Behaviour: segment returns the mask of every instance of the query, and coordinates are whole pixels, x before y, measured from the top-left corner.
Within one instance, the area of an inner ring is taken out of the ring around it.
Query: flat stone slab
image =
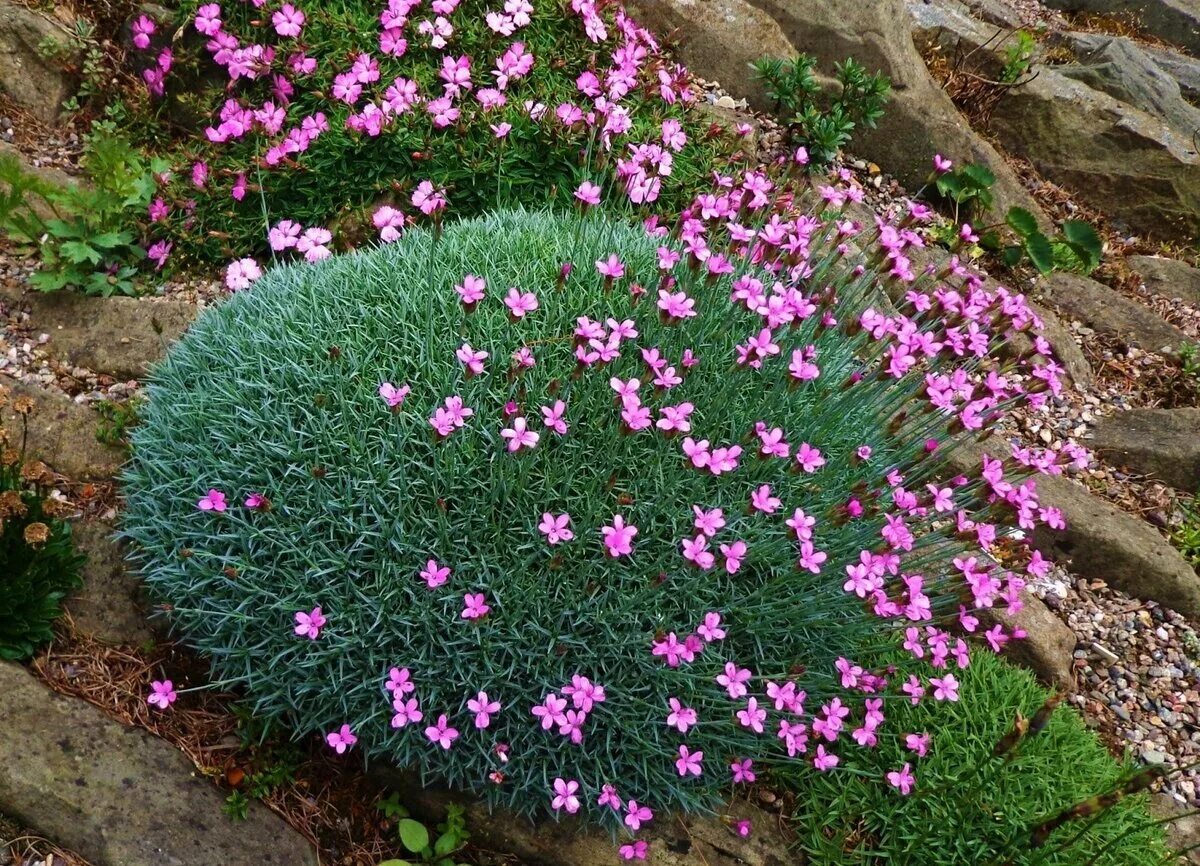
[[[1200,306],[1200,270],[1174,259],[1148,256],[1130,256],[1127,261],[1131,268],[1142,278],[1146,288],[1161,295],[1182,300],[1191,305]]]
[[[83,586],[66,600],[65,605],[79,631],[109,645],[140,646],[155,641],[155,635],[147,619],[146,610],[141,598],[141,583],[127,568],[120,545],[112,537],[114,526],[99,520],[82,520],[71,523],[72,535],[76,548],[87,557],[83,572]]]
[[[1133,343],[1144,350],[1173,357],[1177,356],[1179,347],[1192,341],[1185,333],[1167,322],[1146,307],[1126,298],[1107,286],[1090,279],[1070,273],[1054,273],[1043,279],[1042,289],[1048,302],[1055,307],[1066,317],[1076,319],[1099,333],[1113,336],[1127,343]]]
[[[27,459],[41,459],[52,468],[75,481],[108,481],[116,475],[125,458],[123,450],[97,442],[96,432],[99,416],[86,406],[74,402],[64,394],[0,375],[0,387],[8,388],[10,400],[8,405],[0,410],[0,425],[9,430],[19,448],[23,421],[12,409],[12,400],[22,396],[30,397],[36,404],[33,412],[29,417]]]
[[[1092,448],[1110,462],[1125,466],[1134,472],[1152,476],[1176,488],[1191,493],[1200,492],[1200,408],[1136,409],[1115,414],[1099,420],[1094,426]]]
[[[248,820],[235,823],[222,813],[223,793],[197,774],[188,759],[169,744],[140,729],[124,727],[85,702],[54,693],[21,666],[0,662],[0,728],[8,733],[0,739],[0,810],[34,828],[98,866],[200,866],[204,864],[250,864],[265,866],[316,866],[317,858],[309,843],[261,804],[251,803]]]
[[[123,380],[135,379],[144,375],[150,365],[162,358],[168,345],[179,338],[197,315],[197,307],[181,300],[120,297],[89,297],[70,292],[28,293],[23,300],[30,310],[30,325],[35,331],[49,334],[45,348],[57,357],[74,365]]]

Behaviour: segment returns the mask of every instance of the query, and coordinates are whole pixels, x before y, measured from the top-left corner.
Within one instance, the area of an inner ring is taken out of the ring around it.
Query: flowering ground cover
[[[448,194],[457,215],[471,215],[499,205],[554,201],[566,204],[590,169],[603,164],[591,194],[677,212],[739,151],[741,141],[692,107],[698,94],[686,71],[663,55],[655,38],[616,8],[600,9],[589,2],[437,0],[428,7],[406,0],[383,3],[356,1],[336,4],[184,3],[175,23],[139,18],[134,37],[154,119],[147,146],[170,157],[176,169],[149,208],[150,257],[158,264],[198,259],[213,262],[267,252],[267,227],[286,218],[310,261],[384,233],[394,234],[425,213],[432,193]],[[179,117],[192,118],[196,128],[178,127]]]
[[[948,628],[978,629],[974,608],[1018,604],[1024,575],[1047,567],[1037,554],[1010,572],[982,556],[1015,516],[1023,527],[1059,520],[1024,479],[1032,470],[1055,471],[1079,454],[1021,450],[986,457],[977,477],[943,479],[950,434],[981,430],[1012,403],[1041,400],[1057,383],[1054,365],[989,358],[992,342],[1035,321],[1019,296],[985,292],[957,264],[936,283],[905,271],[911,231],[858,227],[838,214],[850,191],[826,187],[812,213],[767,217],[778,189],[751,172],[706,213],[655,235],[599,217],[514,212],[413,232],[370,252],[276,270],[199,321],[153,376],[127,479],[126,533],[137,543],[145,577],[186,639],[213,658],[218,683],[245,685],[258,713],[323,733],[331,748],[386,757],[527,812],[578,813],[636,833],[658,813],[713,806],[722,792],[782,763],[804,762],[820,773],[837,767],[843,751],[907,733],[885,729],[885,700],[955,702],[970,648]],[[879,280],[912,280],[902,313],[885,314]],[[849,238],[873,251],[871,269],[846,262]],[[902,640],[911,660],[899,669],[879,659]],[[982,636],[996,648],[1012,637],[999,625]],[[730,211],[756,230],[725,224]]]

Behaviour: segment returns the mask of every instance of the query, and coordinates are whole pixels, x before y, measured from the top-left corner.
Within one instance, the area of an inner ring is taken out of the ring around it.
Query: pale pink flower
[[[171,680],[151,682],[151,692],[147,697],[147,703],[161,710],[166,710],[171,704],[175,702],[178,696]]]
[[[339,730],[327,733],[325,739],[328,745],[335,750],[338,754],[342,754],[357,743],[357,737],[348,724],[343,724]]]
[[[253,258],[243,258],[229,264],[225,273],[225,284],[230,291],[238,291],[247,289],[251,284],[262,276],[261,268]]]
[[[319,605],[308,612],[299,611],[294,614],[295,625],[294,630],[295,634],[316,641],[327,621]]]
[[[528,428],[528,424],[525,418],[520,417],[513,419],[512,426],[501,429],[501,437],[507,441],[507,449],[509,453],[514,453],[523,448],[533,449],[537,445],[540,438],[540,434]]]
[[[600,187],[588,181],[584,181],[574,192],[574,197],[581,202],[585,204],[594,206],[599,204],[601,191]]]
[[[227,500],[225,495],[222,491],[215,489],[209,489],[204,497],[200,498],[197,503],[197,509],[204,511],[224,512],[227,507]]]
[[[419,572],[419,576],[426,582],[427,586],[431,589],[438,587],[446,583],[450,576],[451,570],[448,566],[440,566],[438,562],[433,559],[429,559],[426,564],[424,569]]]
[[[474,275],[469,274],[464,277],[462,284],[455,284],[455,291],[459,294],[461,301],[464,305],[474,304],[483,299],[486,288],[486,283],[482,278]]]
[[[461,614],[462,618],[470,620],[480,619],[488,614],[492,608],[487,604],[485,595],[482,593],[468,593],[464,595],[464,608]]]
[[[545,511],[538,527],[539,531],[545,535],[549,544],[555,545],[565,541],[571,541],[574,537],[574,532],[569,528],[570,514],[565,512],[557,516]]]

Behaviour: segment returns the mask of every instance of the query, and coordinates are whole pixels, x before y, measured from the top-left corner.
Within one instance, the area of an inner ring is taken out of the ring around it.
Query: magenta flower
[[[736,573],[740,568],[742,563],[746,556],[748,548],[746,542],[742,540],[736,540],[731,544],[719,544],[720,553],[725,557],[725,566],[727,573],[732,574]]]
[[[526,314],[538,309],[539,304],[536,295],[532,292],[522,292],[516,287],[510,287],[504,299],[504,303],[508,308],[512,317],[516,319],[522,319]]]
[[[599,260],[595,262],[596,270],[603,276],[609,279],[618,279],[624,276],[625,272],[624,264],[616,254],[612,252],[606,260]]]
[[[633,551],[633,540],[638,533],[637,527],[631,524],[626,526],[623,515],[614,515],[612,524],[601,527],[601,532],[607,555],[614,558],[625,555],[630,555]]]
[[[451,573],[451,569],[447,566],[441,566],[435,559],[428,559],[424,568],[418,574],[431,590],[446,583]]]
[[[618,850],[619,855],[626,860],[645,860],[648,852],[648,843],[643,840],[634,840],[631,842],[620,846]]]
[[[315,640],[319,637],[321,629],[325,626],[327,620],[322,611],[322,607],[316,606],[309,612],[299,611],[294,614],[295,625],[294,633],[299,636],[306,637],[311,640]]]
[[[756,697],[750,697],[745,708],[736,712],[736,717],[741,725],[752,730],[756,733],[763,733],[764,729],[763,723],[767,716],[767,711],[759,706]]]
[[[705,754],[701,751],[692,752],[687,745],[680,744],[678,752],[679,756],[674,763],[680,777],[685,777],[689,774],[698,777],[702,774],[702,762]]]
[[[542,704],[533,706],[530,713],[540,720],[542,730],[549,730],[556,725],[564,723],[566,719],[565,712],[567,700],[552,692],[545,696]]]
[[[726,689],[727,693],[732,700],[736,700],[748,694],[748,689],[745,684],[752,678],[752,673],[749,669],[739,668],[732,662],[727,662],[722,673],[715,678],[716,683]]]
[[[957,702],[959,698],[958,691],[959,684],[953,674],[947,673],[943,678],[930,677],[930,685],[934,687],[934,698],[938,701],[942,701]]]
[[[551,808],[556,811],[565,810],[569,814],[574,814],[579,811],[581,804],[578,794],[580,787],[579,781],[573,780],[565,780],[557,777],[552,784],[553,796],[551,802]]]
[[[389,382],[382,382],[378,389],[379,396],[384,400],[388,407],[393,408],[399,407],[411,391],[410,385],[405,384],[398,388]]]
[[[907,761],[899,771],[891,771],[886,774],[887,779],[890,785],[898,789],[904,795],[910,794],[916,777],[911,773],[911,766]]]
[[[536,446],[540,438],[540,434],[529,429],[526,419],[522,417],[513,419],[512,426],[501,429],[501,437],[506,440],[508,453],[513,453],[521,449],[522,447],[532,449]]]
[[[161,710],[166,710],[171,704],[175,702],[178,696],[171,680],[151,682],[151,691],[147,698],[147,703]]]
[[[819,771],[824,772],[836,766],[839,762],[839,757],[835,754],[827,752],[823,744],[817,746],[817,750],[812,762],[814,767]]]
[[[221,30],[221,11],[218,3],[207,3],[198,8],[193,25],[197,31],[206,36],[214,36]]]
[[[810,474],[815,472],[826,463],[820,451],[812,446],[808,443],[804,442],[800,446],[796,454],[796,461],[804,472]]]
[[[717,507],[711,510],[705,510],[697,505],[692,505],[693,511],[695,516],[694,523],[695,528],[708,537],[712,537],[726,525],[723,510]]]
[[[440,714],[435,725],[427,726],[424,733],[428,739],[445,750],[449,750],[459,735],[459,731],[449,725],[447,715]]]
[[[411,675],[408,668],[398,668],[394,667],[389,670],[388,679],[385,683],[385,688],[396,696],[401,696],[415,691],[415,685],[411,680]]]
[[[930,735],[926,733],[919,734],[911,733],[906,735],[905,740],[906,748],[916,753],[918,757],[924,757],[927,753],[930,741]]]
[[[742,838],[747,838],[751,835],[752,829],[752,822],[748,819],[742,819],[736,821],[733,826],[735,833]]]
[[[552,545],[574,539],[574,532],[569,528],[570,514],[565,512],[556,516],[549,512],[544,512],[538,530],[547,537],[547,542]]]
[[[357,743],[357,737],[348,724],[343,724],[339,730],[327,733],[325,739],[328,745],[332,748],[339,754],[343,754]]]
[[[206,495],[198,500],[197,505],[198,509],[204,511],[224,512],[227,508],[227,502],[225,494],[221,491],[216,489],[209,489]]]
[[[733,782],[736,784],[751,784],[756,781],[757,777],[752,768],[753,762],[751,759],[747,758],[739,761],[735,760],[730,766]]]
[[[610,784],[604,784],[596,803],[603,808],[610,808],[615,811],[620,811],[622,807],[622,802],[618,795],[614,786]]]
[[[564,417],[566,406],[562,400],[558,400],[551,406],[542,406],[540,409],[543,419],[544,426],[561,436],[568,432],[569,426],[565,421]]]
[[[700,534],[691,539],[681,539],[682,556],[701,570],[707,570],[713,567],[715,560],[715,556],[708,548],[708,540],[705,535]]]
[[[484,372],[485,362],[489,358],[489,353],[483,350],[476,350],[468,343],[464,342],[460,348],[456,350],[456,357],[467,369],[469,375],[475,376],[480,375]]]
[[[770,485],[764,483],[751,493],[750,505],[753,510],[766,514],[770,514],[776,511],[782,505],[782,501],[773,495]]]
[[[721,616],[719,612],[709,612],[705,614],[704,622],[697,629],[697,633],[703,638],[705,642],[711,642],[724,639],[727,634],[725,629],[721,628]]]
[[[486,729],[490,724],[492,715],[500,711],[501,705],[500,701],[491,700],[485,691],[480,691],[475,697],[467,701],[468,708],[474,715],[474,724],[477,729]]]
[[[459,294],[461,301],[464,305],[469,305],[474,304],[481,300],[485,294],[486,284],[484,280],[477,276],[469,274],[464,277],[462,284],[455,284],[455,291]]]
[[[698,712],[693,708],[684,706],[677,698],[671,697],[669,701],[670,711],[666,719],[667,724],[682,733],[687,733],[688,729],[698,722]]]
[[[586,205],[594,206],[599,204],[601,191],[600,187],[588,181],[584,181],[574,192],[574,197],[581,202]]]
[[[131,25],[132,39],[134,46],[140,50],[145,50],[150,47],[151,40],[150,37],[157,29],[154,21],[144,14],[138,17]]]
[[[491,609],[487,603],[484,593],[468,593],[464,595],[464,608],[460,616],[465,619],[472,620],[478,619],[487,615]]]
[[[290,3],[284,3],[280,10],[274,13],[272,17],[272,23],[277,34],[282,37],[295,37],[299,36],[306,19],[304,14]]]
[[[938,153],[933,158],[933,164],[934,168],[937,173],[945,173],[951,170],[953,162]]]
[[[502,122],[498,124],[489,124],[490,127],[495,137],[499,139],[506,137],[508,133],[512,130],[512,125],[506,122]]]
[[[266,509],[269,505],[269,501],[264,494],[256,492],[249,493],[244,501],[245,507],[253,510]]]
[[[653,818],[653,813],[651,809],[645,806],[639,805],[636,800],[628,800],[626,807],[626,814],[624,820],[625,825],[629,827],[632,831],[637,832],[644,823],[650,822]]]
[[[391,728],[402,728],[411,723],[415,724],[423,720],[423,714],[419,707],[419,701],[414,698],[405,699],[398,691],[393,700],[393,708],[395,712],[391,720]]]

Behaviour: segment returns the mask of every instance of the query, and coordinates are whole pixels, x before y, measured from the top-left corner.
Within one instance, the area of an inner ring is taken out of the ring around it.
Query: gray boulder
[[[1174,259],[1150,256],[1130,256],[1127,261],[1131,268],[1142,278],[1146,288],[1165,297],[1176,298],[1194,306],[1200,307],[1200,270]]]
[[[1186,334],[1168,323],[1148,308],[1121,295],[1109,287],[1088,278],[1069,273],[1053,273],[1042,280],[1041,288],[1045,300],[1059,311],[1063,317],[1077,320],[1100,333],[1112,336],[1150,352],[1156,352],[1172,357],[1177,356],[1179,347],[1191,341]]]
[[[1180,87],[1182,96],[1192,104],[1200,106],[1200,59],[1160,46],[1143,46],[1145,50],[1159,68],[1172,77]]]
[[[260,803],[251,802],[248,821],[235,823],[222,813],[223,792],[199,774],[179,750],[142,729],[125,727],[82,700],[55,694],[19,665],[0,661],[0,727],[8,733],[0,741],[0,812],[10,815],[84,857],[95,866],[181,866],[195,864],[260,864],[264,866],[316,866],[316,856],[308,842]]]
[[[78,51],[71,45],[69,31],[63,23],[50,15],[11,0],[0,0],[0,91],[44,122],[53,123],[60,114],[62,102],[70,96],[73,89],[70,79],[56,62],[43,56],[41,45],[55,45],[71,59]]]
[[[1131,15],[1149,32],[1162,39],[1180,46],[1192,54],[1200,57],[1200,3],[1195,0],[1045,0],[1045,6],[1065,11]]]
[[[114,526],[95,520],[83,520],[72,523],[72,536],[77,550],[86,555],[82,587],[68,598],[65,605],[77,630],[106,644],[137,646],[153,642],[154,638],[141,598],[141,582],[127,569],[122,550],[112,536],[115,530]]]
[[[1124,466],[1137,473],[1152,476],[1176,488],[1191,493],[1200,492],[1200,408],[1136,409],[1115,414],[1099,420],[1094,426],[1092,448],[1109,462]]]
[[[1152,115],[1055,70],[1043,67],[1036,78],[1007,92],[992,111],[989,128],[1004,149],[1031,162],[1041,175],[1069,189],[1079,200],[1128,225],[1133,231],[1154,237],[1184,240],[1200,234],[1200,158],[1190,131],[1177,130]]]
[[[76,403],[62,393],[0,376],[0,387],[9,389],[10,404],[0,410],[0,425],[19,437],[23,428],[23,419],[14,413],[11,402],[24,395],[34,401],[34,410],[28,418],[27,458],[41,460],[73,481],[106,481],[114,478],[125,458],[124,452],[117,448],[102,444],[95,439],[99,417],[86,406]]]

